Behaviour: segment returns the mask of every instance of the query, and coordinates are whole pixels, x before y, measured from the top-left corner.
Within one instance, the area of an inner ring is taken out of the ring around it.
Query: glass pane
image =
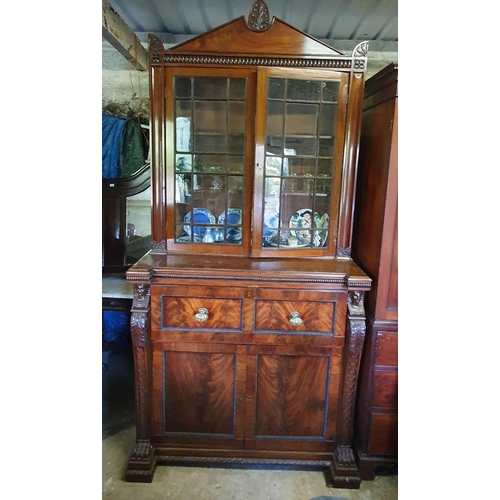
[[[289,171],[289,175],[296,176],[308,176],[313,177],[316,173],[316,159],[312,158],[290,157],[288,159]]]
[[[282,173],[281,168],[283,159],[281,157],[273,156],[267,156],[266,159],[266,164],[265,175],[268,176],[280,176]]]
[[[179,77],[175,77],[175,96],[179,98],[190,98],[192,94],[192,82],[191,78]]]
[[[241,173],[241,175],[244,171],[245,163],[245,156],[229,155],[228,154],[227,159],[228,173],[232,174],[237,173]]]
[[[286,105],[286,135],[303,135],[316,136],[317,130],[317,118],[319,105],[314,104],[308,104],[294,103]]]
[[[268,95],[269,99],[284,99],[285,95],[286,80],[279,78],[269,78],[269,84]]]
[[[321,83],[323,82],[317,81],[295,80],[289,80],[287,88],[287,100],[316,101],[320,101],[321,89]]]
[[[332,102],[337,102],[338,100],[338,96],[339,82],[323,82],[323,101]]]
[[[194,154],[195,162],[195,172],[212,173],[222,173],[226,171],[226,156],[218,154]]]
[[[283,136],[284,112],[284,103],[272,101],[268,103],[267,120],[267,150],[276,154],[282,154],[283,142],[282,138]]]
[[[151,230],[151,187],[142,192],[126,198],[126,217],[127,233],[126,244],[127,264],[134,263],[150,250]]]
[[[176,147],[177,151],[189,152],[191,149],[191,101],[176,101],[176,125],[175,129],[176,137]]]
[[[322,157],[333,157],[334,155],[334,145],[332,139],[328,138],[327,139],[321,138],[320,137],[319,144],[319,150],[318,155]]]
[[[243,209],[243,196],[244,182],[242,176],[228,176],[228,208],[236,208]]]
[[[228,153],[243,154],[245,149],[245,102],[228,102],[229,110],[229,115],[228,120],[229,124],[228,139]]]
[[[292,149],[294,152],[294,154],[301,155],[307,155],[312,156],[316,155],[317,141],[315,137],[308,138],[304,137],[286,137],[285,142],[285,148]]]
[[[272,238],[277,237],[278,233],[279,223],[280,201],[281,183],[279,178],[266,178],[265,183],[264,207],[263,222],[263,245],[270,246],[269,239]]]
[[[236,99],[244,101],[246,98],[246,80],[241,78],[231,78],[229,82],[229,99]]]
[[[336,110],[336,106],[328,104],[322,104],[320,108],[319,125],[319,135],[324,136],[333,137],[335,134],[335,129],[337,121]]]
[[[183,153],[181,154],[176,154],[176,171],[179,172],[191,172],[192,170],[192,155],[191,155]]]
[[[175,199],[176,203],[181,203],[183,204],[190,203],[191,191],[191,180],[192,176],[189,174],[176,174],[175,179]]]
[[[194,101],[194,147],[195,151],[204,152],[226,152],[226,138],[227,132],[226,111],[227,103],[223,101]]]
[[[227,99],[227,89],[228,83],[227,78],[209,77],[198,77],[194,79],[194,99]]]
[[[332,177],[333,175],[334,168],[333,159],[318,159],[318,177],[322,178],[323,177]]]

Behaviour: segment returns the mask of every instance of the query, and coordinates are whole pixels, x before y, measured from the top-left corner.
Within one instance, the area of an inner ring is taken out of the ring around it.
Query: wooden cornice
[[[143,71],[147,70],[148,61],[146,49],[141,44],[137,36],[127,25],[124,21],[106,0],[102,0],[102,36],[121,54],[137,69]]]

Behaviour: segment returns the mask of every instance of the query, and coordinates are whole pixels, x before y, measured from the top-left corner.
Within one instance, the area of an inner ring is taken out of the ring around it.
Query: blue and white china
[[[183,227],[185,232],[189,235],[191,235],[191,230],[192,228],[194,237],[198,237],[201,239],[205,233],[207,228],[204,226],[199,226],[195,225],[191,226],[190,224],[215,224],[216,222],[215,216],[206,208],[194,208],[192,212],[191,211],[186,214],[183,220],[186,223]]]

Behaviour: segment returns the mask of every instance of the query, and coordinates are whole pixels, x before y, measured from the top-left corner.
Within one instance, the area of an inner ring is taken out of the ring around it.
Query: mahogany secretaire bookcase
[[[348,57],[270,15],[264,1],[254,2],[247,19],[242,17],[167,50],[156,36],[149,35],[150,117],[152,144],[152,250],[127,272],[127,279],[134,283],[131,329],[135,360],[137,441],[127,466],[126,478],[131,481],[151,481],[157,463],[311,467],[324,468],[328,485],[358,489],[360,480],[352,445],[357,378],[365,333],[364,295],[372,280],[350,259],[356,172],[368,44],[360,43]]]

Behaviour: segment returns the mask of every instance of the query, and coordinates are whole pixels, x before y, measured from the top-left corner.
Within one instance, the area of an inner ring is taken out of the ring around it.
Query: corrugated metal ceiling
[[[398,42],[398,0],[265,0],[271,15],[320,40],[327,42],[331,40],[362,40],[384,42]],[[153,33],[160,37],[164,42],[177,43],[216,27],[241,16],[247,17],[254,0],[108,0],[110,4],[132,30],[144,41],[146,33]]]

